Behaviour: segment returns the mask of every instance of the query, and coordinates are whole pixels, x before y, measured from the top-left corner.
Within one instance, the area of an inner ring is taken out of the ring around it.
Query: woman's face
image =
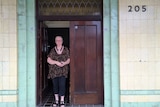
[[[55,42],[57,46],[62,46],[63,40],[61,36],[57,36],[55,39]]]

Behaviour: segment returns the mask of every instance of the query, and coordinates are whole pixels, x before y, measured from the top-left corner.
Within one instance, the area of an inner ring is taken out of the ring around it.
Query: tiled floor
[[[41,105],[37,106],[38,107],[52,107],[53,102],[54,100],[53,101],[53,96],[51,92],[50,94],[48,94]],[[105,107],[102,105],[86,105],[88,104],[84,105],[74,105],[67,103],[66,102],[66,107]]]

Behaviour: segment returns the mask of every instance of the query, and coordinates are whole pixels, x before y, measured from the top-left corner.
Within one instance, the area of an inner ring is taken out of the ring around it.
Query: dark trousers
[[[66,87],[65,88],[66,82],[66,78],[63,76],[59,77],[55,77],[57,78],[52,79],[53,87],[54,94],[59,94],[59,96],[64,96],[65,95],[65,91]]]

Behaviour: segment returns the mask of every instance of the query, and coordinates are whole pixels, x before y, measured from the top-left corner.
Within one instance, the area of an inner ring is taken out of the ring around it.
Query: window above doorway
[[[38,14],[42,16],[102,16],[102,0],[37,0],[38,2]]]

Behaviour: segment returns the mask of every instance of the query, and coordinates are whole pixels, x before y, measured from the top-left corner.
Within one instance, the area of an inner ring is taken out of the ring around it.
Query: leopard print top
[[[56,64],[52,65],[49,64],[49,70],[48,79],[52,79],[56,77],[65,76],[67,79],[68,75],[69,65],[66,65],[62,67],[57,66]],[[56,50],[54,49],[56,48],[52,48],[49,54],[48,53],[48,57],[49,57],[53,60],[55,60],[61,62],[62,61],[66,61],[69,57],[70,59],[69,52],[69,51],[67,47],[64,47],[64,48],[61,54],[57,54]]]

